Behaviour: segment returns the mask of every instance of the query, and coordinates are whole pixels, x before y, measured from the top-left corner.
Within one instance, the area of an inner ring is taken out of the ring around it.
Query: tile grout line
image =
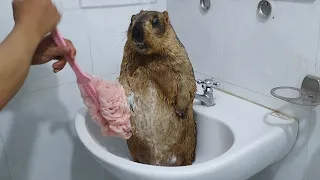
[[[26,91],[27,92],[22,92],[18,94],[16,94],[16,96],[25,95],[31,93],[42,91],[56,88],[69,85],[73,84],[77,84],[77,82],[75,81],[71,81],[66,83],[56,85],[54,86],[46,87],[34,90]],[[110,76],[119,75],[119,73],[109,73],[105,75],[97,75],[100,77],[105,77]]]
[[[10,180],[12,180],[12,177],[9,165],[8,157],[7,156],[7,152],[4,142],[3,137],[1,131],[0,133],[0,139],[3,145],[4,156],[5,158],[6,165]]]
[[[90,53],[91,69],[92,72],[90,73],[94,74],[94,67],[93,63],[94,65],[93,61],[92,48],[91,42],[90,33],[89,29],[87,28],[86,27],[87,38],[89,45]],[[83,11],[85,14],[86,21],[85,22],[85,26],[87,27],[88,23],[89,22],[87,14],[87,10],[83,9],[80,10]]]
[[[315,65],[314,69],[315,67],[314,71],[314,75],[316,75],[317,71],[317,67],[316,69],[318,63],[319,53],[320,38],[320,20],[318,23],[318,40],[317,45],[316,60]]]
[[[304,164],[303,173],[304,171],[303,176],[303,180],[307,180],[307,165],[308,157],[309,141],[310,137],[311,137],[309,133],[311,133],[310,131],[311,127],[311,123],[309,121],[308,132],[308,137],[309,137],[307,141],[308,141],[306,145],[306,151],[304,156],[305,156],[304,160]],[[309,115],[310,119],[312,118],[311,115],[312,117],[312,113],[311,111]]]
[[[60,87],[72,84],[76,84],[76,81],[71,81],[73,82],[69,82],[53,86],[49,87],[40,88],[36,90],[27,91],[25,92],[21,92],[21,93],[16,95],[16,96],[25,95],[31,93],[42,91],[52,89],[59,87]]]

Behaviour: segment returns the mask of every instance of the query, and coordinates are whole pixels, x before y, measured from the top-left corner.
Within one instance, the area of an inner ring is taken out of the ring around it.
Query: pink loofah
[[[82,98],[84,99],[84,104],[87,106],[92,117],[101,127],[102,134],[106,136],[118,136],[122,138],[127,139],[131,137],[130,115],[130,111],[126,96],[125,95],[123,87],[117,82],[113,83],[104,81],[100,78],[96,77],[92,77],[84,73],[80,68],[76,61],[72,60],[69,56],[67,59],[68,63],[75,73]],[[52,34],[54,40],[58,46],[65,46],[67,45],[63,38],[58,29],[54,29],[51,34]]]
[[[125,93],[125,91],[120,83],[116,82],[111,82],[105,81],[98,77],[93,77],[90,83],[94,86],[97,93],[99,97],[99,101],[100,107],[97,107],[92,101],[84,90],[81,84],[79,84],[79,87],[84,103],[88,108],[91,116],[94,121],[101,127],[101,131],[104,136],[116,136],[120,137],[124,139],[129,139],[132,135],[131,131],[130,116],[130,110]]]

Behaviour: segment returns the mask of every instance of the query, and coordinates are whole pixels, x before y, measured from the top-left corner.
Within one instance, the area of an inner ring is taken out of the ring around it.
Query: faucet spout
[[[207,107],[213,106],[216,104],[214,103],[212,93],[211,95],[207,94],[199,95],[201,94],[196,94],[195,96],[195,100],[196,99],[200,100],[202,105],[209,106]]]
[[[202,95],[198,94],[195,94],[195,99],[196,99],[200,100],[202,105],[207,106],[207,107],[214,106],[215,104],[213,96],[213,86],[218,86],[219,84],[220,83],[215,83],[214,84],[213,79],[205,79],[204,81],[198,80],[197,82],[198,84],[202,84],[202,89],[203,87],[204,93]]]

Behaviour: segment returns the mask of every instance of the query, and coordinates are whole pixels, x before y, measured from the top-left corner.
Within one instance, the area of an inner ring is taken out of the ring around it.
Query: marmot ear
[[[170,22],[169,16],[167,11],[164,11],[163,13],[165,22],[169,24]]]
[[[131,18],[131,22],[133,20],[136,15],[132,15]]]

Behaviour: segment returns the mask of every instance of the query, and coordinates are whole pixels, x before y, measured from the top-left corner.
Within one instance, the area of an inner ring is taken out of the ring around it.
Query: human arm
[[[28,34],[22,27],[15,27],[5,40],[0,44],[0,110],[5,106],[12,97],[16,94],[23,84],[28,73],[32,58],[37,46],[40,41],[40,37],[35,35]]]
[[[49,48],[43,50],[39,44],[39,43],[44,41],[43,36],[51,31],[58,23],[60,19],[60,16],[56,8],[52,3],[51,0],[25,0],[23,1],[14,1],[13,6],[15,25],[12,31],[0,45],[0,110],[5,106],[12,97],[16,94],[23,84],[25,80],[31,64],[42,64],[52,59],[48,55],[43,58]],[[56,62],[53,67],[58,70],[62,69],[65,64],[65,60]],[[50,55],[61,56],[66,53],[62,50],[63,53],[54,53]],[[37,54],[43,54],[38,57]],[[61,67],[56,67],[58,65]]]

